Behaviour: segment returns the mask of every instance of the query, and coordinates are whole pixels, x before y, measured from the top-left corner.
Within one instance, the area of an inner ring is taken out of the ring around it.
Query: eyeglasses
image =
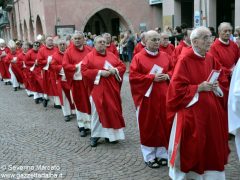
[[[153,41],[151,42],[159,42],[160,40],[160,38],[154,38],[149,40]]]
[[[65,46],[67,44],[63,43],[59,43],[60,46]]]
[[[100,40],[102,41],[98,41],[99,44],[106,44],[106,41]]]
[[[39,47],[41,45],[39,44],[33,44],[33,46]]]
[[[74,38],[74,40],[79,40],[84,39],[80,37],[78,38]]]

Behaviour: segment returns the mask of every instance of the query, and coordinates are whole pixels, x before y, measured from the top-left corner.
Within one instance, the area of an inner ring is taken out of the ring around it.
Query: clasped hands
[[[156,74],[155,75],[154,82],[157,82],[164,81],[168,80],[169,77],[168,74],[158,73]]]
[[[101,70],[101,74],[100,75],[104,77],[109,77],[111,75],[115,75],[117,73],[116,69],[112,68],[111,69],[105,70]]]
[[[213,83],[206,81],[202,82],[202,83],[198,85],[198,92],[207,91],[216,91],[219,86],[219,85],[218,81],[213,82]]]

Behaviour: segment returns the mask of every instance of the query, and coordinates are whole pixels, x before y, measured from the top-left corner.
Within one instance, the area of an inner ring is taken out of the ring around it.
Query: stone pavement
[[[75,117],[69,122],[64,122],[61,110],[57,110],[53,108],[53,104],[50,104],[48,108],[43,108],[42,105],[36,105],[32,99],[27,96],[24,90],[14,92],[11,86],[6,86],[0,81],[0,179],[43,179],[46,177],[51,177],[51,179],[64,179],[68,180],[72,179],[83,180],[107,179],[145,180],[149,179],[154,180],[168,180],[168,168],[164,167],[157,169],[151,169],[145,166],[142,157],[139,146],[139,137],[134,108],[128,81],[126,75],[122,91],[122,100],[124,116],[126,123],[126,129],[125,131],[126,139],[117,144],[107,144],[104,140],[100,140],[100,144],[95,148],[91,148],[89,144],[89,136],[84,138],[80,138]],[[240,164],[237,160],[236,152],[233,139],[230,141],[231,153],[229,163],[226,167],[226,175],[228,180],[240,180]]]

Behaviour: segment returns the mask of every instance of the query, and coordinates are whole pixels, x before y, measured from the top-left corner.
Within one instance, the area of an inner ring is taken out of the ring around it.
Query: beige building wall
[[[140,24],[146,24],[147,30],[152,29],[156,27],[162,27],[162,7],[158,5],[149,6],[149,1],[145,0],[101,0],[34,0],[30,0],[31,14],[30,17],[30,12],[28,0],[14,0],[14,7],[16,14],[17,31],[17,35],[18,39],[27,40],[32,40],[36,39],[38,26],[37,19],[39,15],[42,26],[43,34],[55,35],[55,25],[75,25],[76,29],[83,31],[87,23],[92,16],[96,13],[104,9],[110,9],[117,13],[122,21],[125,27],[126,28],[122,30],[130,29],[135,32],[138,32]]]

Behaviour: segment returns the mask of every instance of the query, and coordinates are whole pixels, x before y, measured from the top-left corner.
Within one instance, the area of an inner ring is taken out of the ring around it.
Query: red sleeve
[[[199,85],[194,84],[190,84],[190,82],[188,76],[189,74],[186,67],[185,62],[188,60],[180,59],[179,59],[176,65],[170,84],[168,89],[167,96],[167,108],[172,111],[175,112],[179,111],[181,109],[186,107],[191,101],[197,92],[198,86]]]
[[[115,57],[119,58],[119,53],[115,45],[113,43],[113,53],[117,56]]]
[[[32,67],[35,62],[33,60],[32,62],[31,55],[31,51],[29,51],[26,55],[26,61],[25,62],[26,66],[31,67]]]
[[[44,54],[44,48],[41,48],[38,52],[37,58],[38,62],[38,66],[43,67],[47,64],[47,59],[45,59]]]
[[[69,51],[67,51],[64,55],[63,61],[63,65],[64,69],[66,72],[70,72],[74,73],[76,68],[75,65],[70,63],[71,56],[70,58],[69,53]]]
[[[62,68],[62,64],[58,62],[62,60],[59,60],[59,57],[57,55],[57,53],[53,55],[53,59],[50,65],[51,69],[53,69],[58,75],[59,73],[60,72]]]
[[[141,74],[139,71],[140,66],[139,68],[138,56],[134,56],[130,66],[129,78],[131,89],[132,95],[134,102],[134,103],[137,108],[140,104],[149,87],[150,87],[155,77],[154,75],[146,74]]]
[[[83,78],[84,82],[88,88],[89,90],[89,92],[91,92],[93,88],[94,84],[94,82],[99,71],[99,69],[90,69],[89,66],[90,57],[92,56],[92,53],[89,53],[82,61],[81,67],[81,71]]]

